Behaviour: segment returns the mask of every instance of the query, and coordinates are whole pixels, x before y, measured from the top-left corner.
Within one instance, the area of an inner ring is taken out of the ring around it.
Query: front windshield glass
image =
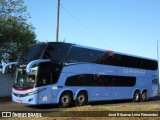
[[[14,85],[14,87],[23,89],[24,87],[24,89],[29,88],[31,88],[35,86],[36,84],[36,79],[37,71],[37,67],[33,67],[32,69],[31,67],[31,72],[27,74],[25,69],[19,68],[17,70],[16,75],[16,79]]]
[[[64,62],[71,47],[71,44],[64,43],[66,44],[62,43],[49,43],[49,44],[46,49],[43,56],[43,59],[51,59],[52,61],[59,62],[63,63]]]
[[[28,63],[29,62],[36,59],[40,59],[42,56],[45,49],[47,45],[48,44],[36,44],[34,45],[28,46],[25,51],[24,50],[20,58],[19,63],[20,64]]]

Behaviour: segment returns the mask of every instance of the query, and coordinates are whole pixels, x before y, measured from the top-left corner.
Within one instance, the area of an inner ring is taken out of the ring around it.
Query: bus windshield
[[[56,62],[61,62],[61,63],[65,61],[67,54],[69,51],[72,45],[72,44],[56,43],[40,43],[38,44],[32,45],[27,47],[26,49],[21,56],[19,62],[20,65],[27,64],[31,61],[33,60],[44,59],[49,59]]]
[[[32,88],[36,86],[36,79],[37,71],[37,67],[33,67],[32,69],[31,67],[31,72],[30,72],[27,74],[25,69],[19,68],[17,70],[16,75],[16,79],[14,85],[14,87],[22,89]]]
[[[22,64],[27,63],[31,61],[36,59],[40,59],[42,56],[45,49],[47,45],[48,44],[37,44],[29,46],[28,46],[24,52],[23,52],[21,57],[20,58],[19,63]]]
[[[64,62],[71,47],[71,44],[56,43],[52,43],[48,44],[48,45],[44,53],[43,58],[44,59],[51,59],[52,61],[57,62],[63,63]]]

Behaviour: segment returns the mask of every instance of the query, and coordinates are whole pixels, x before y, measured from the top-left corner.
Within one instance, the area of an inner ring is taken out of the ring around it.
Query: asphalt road
[[[56,111],[61,111],[65,109],[68,109],[66,108],[59,108],[58,105],[30,105],[15,103],[13,102],[9,99],[0,99],[0,111],[53,111],[51,112]],[[158,97],[153,98],[146,102],[134,103],[130,100],[116,101],[111,101],[101,102],[91,103],[89,104],[95,106],[102,105],[108,105],[106,106],[110,105],[125,104],[129,105],[140,104],[155,104],[160,105],[160,96],[156,96]]]

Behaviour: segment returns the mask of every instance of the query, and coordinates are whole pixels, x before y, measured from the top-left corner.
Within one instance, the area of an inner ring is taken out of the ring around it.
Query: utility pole
[[[157,40],[157,54],[158,66],[158,92],[160,87],[159,84],[159,40]]]
[[[159,40],[157,40],[157,58],[159,64]]]
[[[56,42],[58,42],[59,36],[59,20],[60,8],[60,0],[58,0],[58,4],[57,17],[57,23],[56,36]]]

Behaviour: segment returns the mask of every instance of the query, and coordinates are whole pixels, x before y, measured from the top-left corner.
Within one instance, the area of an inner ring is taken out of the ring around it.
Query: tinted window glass
[[[24,62],[28,62],[34,60],[42,58],[43,53],[47,45],[48,44],[37,44],[29,46],[28,46],[24,52],[23,52],[21,57],[20,60],[20,64]]]
[[[146,69],[153,70],[157,70],[158,66],[157,62],[156,61],[144,59],[130,56],[123,55],[117,54],[109,54],[106,52],[107,53],[103,54],[101,58],[100,59],[99,65],[100,64],[111,65],[116,66],[129,67],[133,68]]]
[[[120,66],[121,62],[121,56],[117,54],[110,54],[107,52],[104,54],[103,54],[100,60],[100,62],[101,64],[110,65]]]
[[[67,78],[65,85],[68,86],[116,86],[127,87],[131,87],[135,85],[136,83],[136,78],[134,77],[118,76],[104,75],[88,74],[81,74],[83,75],[78,75],[72,76]]]
[[[45,59],[50,59],[54,61],[57,61],[64,62],[69,51],[72,45],[70,44],[64,43],[66,44],[62,43],[49,43],[49,45],[47,47],[43,57]]]
[[[56,64],[51,62],[48,62],[44,63],[40,63],[39,65],[38,78],[37,82],[37,86],[41,86],[46,85],[53,84],[57,83],[58,80],[61,72],[62,70],[62,65]]]
[[[74,63],[85,62],[96,63],[102,54],[103,52],[101,51],[93,50],[85,48],[73,47],[70,52],[66,60],[66,63]]]
[[[53,72],[47,71],[43,71],[45,72],[39,72],[38,78],[37,85],[40,86],[48,85],[53,83]]]

